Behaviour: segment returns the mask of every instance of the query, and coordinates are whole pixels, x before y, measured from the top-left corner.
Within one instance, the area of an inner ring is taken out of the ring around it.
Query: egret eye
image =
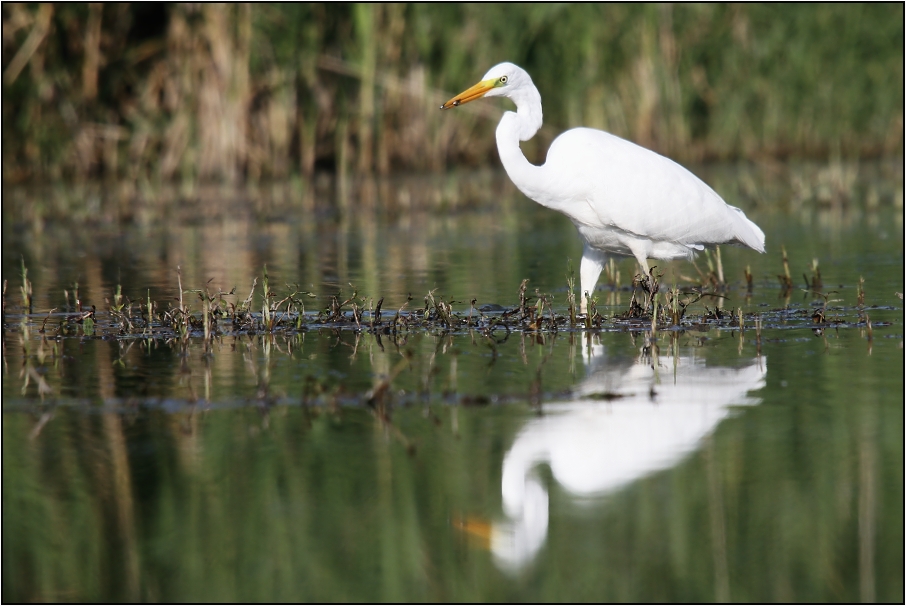
[[[500,83],[504,84],[507,82],[508,78],[508,77],[504,75],[505,76],[501,76],[499,80]]]

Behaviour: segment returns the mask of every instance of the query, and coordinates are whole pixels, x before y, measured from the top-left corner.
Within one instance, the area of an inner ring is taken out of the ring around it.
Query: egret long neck
[[[496,136],[499,155],[506,172],[515,185],[528,197],[540,203],[544,204],[542,168],[531,164],[524,155],[518,142],[532,138],[542,126],[542,115],[540,95],[533,86],[532,89],[517,97],[511,97],[517,107],[517,112],[506,112],[498,125]]]

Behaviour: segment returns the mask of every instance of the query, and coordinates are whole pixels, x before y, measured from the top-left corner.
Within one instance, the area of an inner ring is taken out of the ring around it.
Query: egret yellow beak
[[[493,88],[495,88],[496,80],[491,79],[480,82],[452,98],[442,105],[439,109],[448,109],[480,98]]]

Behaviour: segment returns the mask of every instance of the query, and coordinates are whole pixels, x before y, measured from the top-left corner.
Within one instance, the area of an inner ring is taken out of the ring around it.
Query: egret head
[[[449,109],[482,97],[501,96],[512,97],[516,91],[524,88],[526,84],[534,88],[530,76],[521,68],[509,62],[505,62],[492,67],[478,83],[452,98],[441,106],[441,109]]]

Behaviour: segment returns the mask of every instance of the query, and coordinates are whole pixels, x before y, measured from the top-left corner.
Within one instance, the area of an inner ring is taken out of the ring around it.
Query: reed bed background
[[[4,184],[50,180],[122,179],[157,182],[190,181],[252,182],[333,171],[337,175],[440,170],[497,163],[489,118],[496,119],[506,102],[476,103],[446,114],[436,110],[441,101],[475,82],[491,65],[509,59],[531,72],[544,100],[546,128],[525,147],[529,158],[540,162],[549,142],[564,128],[581,125],[603,128],[683,161],[777,157],[856,159],[903,153],[903,5],[824,4],[820,5],[398,5],[23,4],[3,3],[2,175]]]

